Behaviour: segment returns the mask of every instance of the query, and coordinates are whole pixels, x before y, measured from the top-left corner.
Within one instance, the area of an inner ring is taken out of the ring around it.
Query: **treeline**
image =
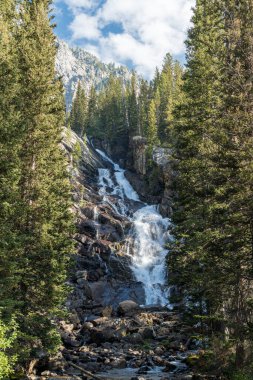
[[[154,79],[150,82],[140,78],[133,72],[131,79],[128,84],[125,84],[122,79],[114,76],[110,77],[105,87],[97,94],[93,86],[87,95],[85,92],[83,84],[79,83],[73,102],[71,112],[69,118],[70,127],[80,135],[86,134],[90,137],[95,137],[106,141],[112,145],[116,142],[120,143],[122,139],[130,139],[134,136],[141,136],[147,138],[148,144],[151,147],[158,144],[168,144],[170,132],[170,128],[173,118],[172,110],[180,100],[183,69],[179,62],[175,61],[170,54],[166,55],[161,72],[157,69]]]
[[[183,302],[184,311],[201,323],[203,332],[208,331],[212,337],[211,356],[204,357],[204,361],[214,373],[218,370],[225,372],[230,368],[231,372],[227,372],[227,378],[252,379],[252,367],[247,376],[247,370],[242,370],[239,375],[235,369],[251,367],[253,352],[253,225],[253,22],[253,4],[251,0],[225,0],[213,1],[197,0],[193,18],[193,26],[189,32],[187,43],[187,65],[183,83],[183,95],[181,104],[176,107],[170,143],[173,151],[175,171],[174,190],[175,195],[172,233],[175,240],[171,243],[169,257],[170,283],[180,288],[180,297],[176,300]]]
[[[52,29],[50,11],[51,0],[5,0],[0,2],[0,194],[0,379],[10,379],[13,373],[17,377],[22,375],[21,369],[28,366],[34,358],[54,351],[61,342],[53,322],[60,311],[66,294],[65,284],[66,267],[72,246],[70,237],[74,223],[70,212],[71,200],[71,191],[64,153],[60,146],[62,130],[65,118],[65,108],[61,81],[56,79],[55,68],[56,45]]]

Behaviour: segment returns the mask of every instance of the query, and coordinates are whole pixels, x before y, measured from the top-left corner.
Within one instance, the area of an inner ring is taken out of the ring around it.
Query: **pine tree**
[[[185,95],[184,102],[177,108],[176,119],[173,134],[174,152],[178,174],[175,184],[175,191],[177,198],[173,220],[175,224],[174,233],[176,237],[170,258],[170,264],[175,277],[175,281],[187,295],[191,294],[193,305],[199,304],[201,310],[202,304],[201,300],[206,289],[207,275],[204,270],[211,263],[205,262],[205,244],[209,237],[206,228],[206,221],[207,217],[206,204],[213,193],[214,189],[212,182],[213,169],[210,160],[210,156],[217,148],[212,139],[211,133],[214,125],[214,121],[217,115],[220,98],[220,68],[217,63],[216,54],[219,42],[218,36],[223,27],[218,23],[219,13],[215,14],[216,9],[213,4],[208,4],[204,1],[198,0],[193,18],[194,26],[190,31],[187,43],[187,55],[188,61],[184,84],[184,91]],[[212,28],[216,23],[220,26],[214,32]],[[211,47],[210,41],[214,41]],[[192,273],[196,273],[193,277]]]
[[[97,103],[97,95],[96,90],[94,86],[92,86],[89,93],[88,102],[87,121],[87,135],[91,136],[95,136],[96,132],[97,124],[97,110],[98,112]]]
[[[53,316],[61,310],[65,295],[66,266],[72,245],[70,238],[72,231],[73,219],[70,212],[71,198],[69,179],[66,166],[66,159],[60,144],[62,140],[62,128],[64,121],[64,105],[62,83],[56,78],[55,67],[56,45],[50,22],[50,0],[39,0],[37,1],[21,1],[20,6],[20,19],[17,45],[19,50],[20,90],[19,94],[20,126],[23,132],[22,144],[20,152],[21,162],[21,171],[19,184],[21,203],[19,210],[19,217],[16,221],[16,228],[19,232],[20,240],[18,286],[12,296],[20,303],[18,320],[21,332],[20,342],[22,346],[22,353],[27,359],[36,354],[36,349],[54,350],[59,342],[59,338],[52,323]]]
[[[171,55],[167,54],[165,58],[163,68],[160,77],[159,84],[158,88],[159,88],[160,99],[159,112],[160,116],[159,118],[158,135],[161,142],[162,143],[166,141],[167,137],[166,133],[167,129],[167,117],[168,107],[172,107],[173,85],[173,59]]]
[[[144,80],[142,80],[140,86],[140,92],[138,100],[138,109],[139,123],[138,121],[139,129],[139,135],[144,136],[147,134],[148,122],[148,114],[150,99],[150,87],[148,82]]]
[[[155,101],[153,100],[151,100],[149,108],[148,117],[148,123],[147,138],[149,151],[149,155],[152,151],[153,147],[157,144],[158,144],[158,129],[156,115],[156,108]]]
[[[173,76],[172,91],[171,96],[168,97],[166,112],[166,139],[168,144],[173,144],[173,140],[172,142],[173,136],[172,131],[173,127],[174,115],[175,109],[183,103],[183,100],[184,96],[182,88],[183,84],[183,69],[181,65],[178,61],[174,61],[173,64]]]
[[[128,106],[128,117],[129,131],[129,135],[132,137],[138,134],[138,114],[137,93],[137,87],[136,89],[137,84],[137,80],[135,72],[133,72],[130,85],[129,85],[127,90]]]
[[[20,145],[19,139],[23,135],[19,128],[19,113],[16,104],[19,93],[18,79],[19,75],[17,65],[17,53],[15,41],[17,22],[15,1],[9,0],[0,3],[0,154],[1,158],[0,163],[0,273],[0,292],[1,296],[0,303],[0,379],[8,379],[13,373],[13,366],[15,362],[15,358],[13,354],[13,346],[16,336],[16,326],[14,320],[17,303],[13,296],[13,291],[16,287],[18,282],[17,269],[18,269],[19,241],[19,235],[15,228],[15,221],[17,217],[17,205],[19,201],[19,191],[18,184],[20,176],[20,162],[18,157]]]
[[[252,92],[252,82],[253,68],[252,64],[253,32],[252,20],[253,12],[253,5],[251,1],[244,1],[230,0],[219,4],[220,12],[224,12],[224,24],[225,51],[218,55],[222,68],[222,103],[220,109],[220,117],[218,127],[220,131],[218,135],[220,147],[214,158],[215,162],[219,161],[218,175],[219,183],[216,179],[216,190],[213,202],[215,207],[211,208],[212,221],[218,218],[219,223],[213,223],[213,230],[220,247],[220,258],[219,267],[222,271],[222,289],[224,317],[227,321],[228,337],[235,342],[236,362],[237,367],[243,366],[246,355],[245,350],[252,338],[252,331],[250,319],[252,309],[250,305],[252,294],[252,239],[253,235],[252,226],[253,205],[252,200],[252,180],[253,176],[251,147],[252,143],[252,107],[253,103]]]
[[[120,141],[125,141],[128,145],[128,136],[127,103],[126,95],[124,85],[122,79],[115,77],[111,75],[106,85],[100,92],[97,99],[97,106],[94,111],[93,116],[96,126],[96,130],[93,130],[93,136],[104,140],[111,146]]]
[[[70,114],[70,127],[73,131],[77,133],[78,136],[82,137],[85,132],[85,128],[87,123],[87,101],[85,93],[85,91],[82,86],[80,82],[79,81],[75,97],[73,101],[72,108]]]
[[[177,175],[175,182],[175,192],[177,196],[174,206],[175,211],[173,216],[175,241],[171,244],[170,264],[171,272],[171,281],[180,285],[183,296],[187,298],[188,309],[192,300],[192,313],[203,315],[214,330],[213,321],[217,321],[220,327],[217,332],[223,334],[223,339],[229,338],[236,351],[236,366],[243,365],[245,343],[251,339],[251,309],[250,305],[252,281],[252,191],[252,156],[250,147],[252,143],[252,84],[250,80],[252,73],[252,3],[246,0],[241,2],[232,1],[209,2],[198,0],[193,20],[194,25],[190,32],[187,44],[188,52],[188,63],[184,81],[184,94],[181,105],[176,109],[173,131],[174,152]]]

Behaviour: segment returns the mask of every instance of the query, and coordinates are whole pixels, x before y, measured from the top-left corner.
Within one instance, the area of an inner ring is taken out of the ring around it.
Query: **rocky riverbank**
[[[197,348],[196,343],[191,337],[193,329],[183,324],[178,314],[159,307],[141,308],[132,301],[125,301],[119,305],[117,312],[113,313],[109,308],[103,310],[99,315],[91,314],[84,323],[77,319],[72,319],[72,323],[61,322],[61,330],[64,347],[57,358],[52,358],[46,371],[42,371],[40,379],[52,379],[61,378],[70,379],[84,379],[93,378],[85,375],[87,371],[101,379],[127,379],[131,380],[152,379],[172,379],[189,380],[194,378],[189,369],[187,363],[190,356],[195,354]]]

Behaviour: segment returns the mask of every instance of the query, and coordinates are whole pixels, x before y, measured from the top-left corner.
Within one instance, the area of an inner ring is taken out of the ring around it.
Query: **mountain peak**
[[[111,75],[122,77],[125,82],[129,81],[131,77],[131,72],[126,66],[117,66],[112,63],[107,64],[102,62],[94,55],[79,47],[72,47],[62,40],[58,40],[58,49],[56,61],[56,69],[58,73],[62,78],[65,90],[65,94],[67,109],[69,110],[71,105],[73,96],[77,88],[77,83],[81,80],[87,92],[93,84],[97,90],[101,89],[106,83]]]

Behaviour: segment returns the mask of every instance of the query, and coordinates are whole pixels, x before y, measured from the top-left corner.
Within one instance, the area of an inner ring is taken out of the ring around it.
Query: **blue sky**
[[[114,62],[118,64],[126,64],[148,78],[152,77],[156,66],[160,67],[164,56],[168,52],[172,53],[177,59],[183,61],[185,51],[184,42],[189,25],[195,0],[55,0],[56,34],[61,38],[73,45],[81,46],[98,57],[105,62]]]

